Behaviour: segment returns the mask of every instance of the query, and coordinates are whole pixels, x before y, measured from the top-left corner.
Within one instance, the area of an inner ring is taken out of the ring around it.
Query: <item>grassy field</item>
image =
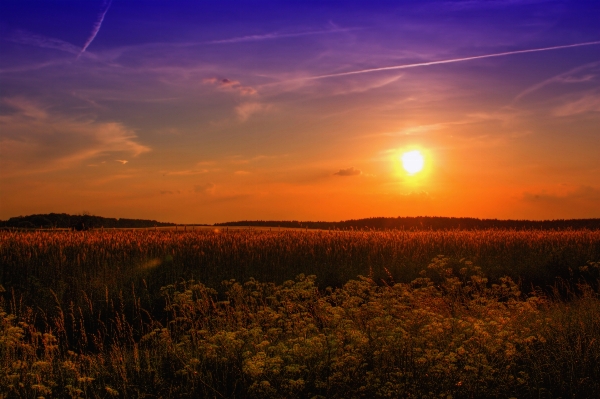
[[[174,231],[0,232],[1,301],[0,320],[0,397],[165,397],[256,398],[487,397],[583,398],[600,396],[600,301],[597,294],[600,262],[600,231],[510,231],[506,230],[414,232],[396,231],[363,232],[221,229]]]

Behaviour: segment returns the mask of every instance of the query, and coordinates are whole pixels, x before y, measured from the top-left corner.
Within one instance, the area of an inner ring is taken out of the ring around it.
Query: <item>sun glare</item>
[[[415,150],[404,153],[401,158],[403,167],[410,175],[415,174],[419,172],[423,169],[424,163],[424,158],[422,154],[418,150]]]

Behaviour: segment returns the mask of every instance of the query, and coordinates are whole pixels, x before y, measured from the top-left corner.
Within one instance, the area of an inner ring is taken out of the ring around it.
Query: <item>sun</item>
[[[404,153],[401,157],[402,163],[404,169],[410,174],[415,174],[419,172],[423,169],[424,165],[424,158],[420,151],[415,150]]]

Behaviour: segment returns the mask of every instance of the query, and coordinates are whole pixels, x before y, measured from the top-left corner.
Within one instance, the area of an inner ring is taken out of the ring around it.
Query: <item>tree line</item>
[[[390,229],[409,230],[441,230],[458,229],[469,230],[500,229],[523,230],[533,229],[550,230],[585,229],[595,230],[600,229],[600,218],[588,219],[527,220],[510,220],[445,217],[377,217],[361,219],[354,219],[336,222],[316,221],[247,221],[249,220],[221,223],[216,223],[215,226],[245,226],[299,228],[315,229],[362,230],[386,230]]]
[[[118,218],[109,218],[87,214],[76,215],[72,215],[64,213],[51,213],[47,214],[38,214],[23,216],[13,217],[5,221],[0,221],[0,228],[11,228],[30,229],[34,228],[51,229],[65,229],[86,230],[94,228],[141,228],[171,226],[176,225],[173,223],[166,223],[153,220]]]
[[[576,230],[585,229],[596,230],[600,229],[600,218],[581,219],[519,220],[484,219],[461,217],[438,217],[420,216],[418,217],[376,217],[333,222],[323,221],[309,221],[285,220],[281,221],[257,220],[249,220],[215,223],[214,226],[238,226],[271,227],[335,230],[447,230],[453,229],[470,230],[500,229],[521,230],[565,230],[572,229]],[[154,220],[119,218],[109,218],[87,214],[73,215],[62,213],[51,213],[12,217],[4,221],[0,221],[0,228],[39,229],[65,229],[86,230],[96,228],[142,228],[176,226],[176,223],[160,222]]]

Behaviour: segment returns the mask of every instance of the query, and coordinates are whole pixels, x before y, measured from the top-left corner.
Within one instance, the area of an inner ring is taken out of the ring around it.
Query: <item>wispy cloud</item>
[[[410,125],[399,129],[395,131],[389,131],[378,133],[372,133],[359,136],[358,138],[368,138],[382,136],[392,137],[407,136],[417,136],[425,134],[430,132],[437,131],[447,128],[448,126],[464,124],[468,122],[462,121],[457,122],[449,122],[426,125]]]
[[[196,175],[205,174],[209,172],[209,170],[207,169],[203,169],[199,170],[187,170],[171,171],[167,171],[161,172],[163,176],[192,176]]]
[[[545,191],[543,191],[536,193],[524,192],[522,199],[528,202],[559,203],[570,203],[574,201],[587,201],[600,202],[600,189],[590,186],[581,185],[569,192],[562,194],[549,193]]]
[[[470,9],[476,9],[481,8],[485,9],[492,8],[503,8],[513,6],[520,6],[529,4],[533,4],[553,2],[552,0],[460,0],[458,1],[447,1],[443,3],[445,6],[459,10]]]
[[[395,76],[388,76],[371,79],[354,79],[346,81],[342,83],[333,85],[329,91],[324,92],[320,90],[315,93],[316,94],[321,93],[322,96],[332,96],[365,93],[371,90],[379,89],[395,83],[403,77],[403,74],[399,73]]]
[[[420,201],[420,202],[425,201],[429,201],[435,198],[428,192],[424,191],[411,191],[409,192],[400,194],[400,197],[405,200]]]
[[[562,79],[563,82],[568,83],[581,83],[593,81],[596,77],[596,75],[592,74],[586,74],[588,75],[578,76],[567,76]]]
[[[362,171],[354,168],[355,167],[349,167],[351,168],[344,169],[340,169],[338,172],[334,173],[334,175],[346,177],[349,176],[356,176],[361,175]]]
[[[206,42],[208,44],[227,44],[251,42],[296,37],[315,35],[329,34],[346,32],[358,29],[356,28],[332,28],[334,29],[315,30],[296,32],[290,32],[286,33],[280,32],[274,32],[263,34],[242,36]]]
[[[204,85],[205,84],[215,85],[218,89],[226,91],[234,91],[244,96],[247,95],[253,95],[257,93],[256,89],[252,87],[248,86],[244,86],[238,81],[226,79],[208,78],[203,80]]]
[[[28,65],[15,66],[15,67],[0,68],[0,74],[21,73],[25,72],[29,72],[43,69],[60,65],[64,65],[69,63],[72,61],[59,60],[55,60],[57,61],[52,61],[44,62]]]
[[[240,155],[234,155],[226,158],[226,161],[235,164],[246,164],[253,163],[261,161],[274,160],[278,160],[282,158],[288,157],[289,154],[271,155],[264,155],[260,154],[262,155],[258,155],[248,158],[246,158]]]
[[[569,70],[565,72],[552,77],[527,88],[518,94],[513,100],[513,104],[520,100],[524,97],[545,87],[555,83],[579,83],[592,81],[596,75],[588,73],[582,76],[577,75],[580,73],[594,68],[600,65],[600,61],[595,61],[597,62],[588,63]]]
[[[270,105],[257,102],[247,102],[239,105],[235,108],[236,113],[241,121],[245,121],[249,119],[252,115],[269,110],[271,107]]]
[[[12,108],[18,112],[18,117],[25,117],[34,120],[44,119],[48,118],[48,112],[37,104],[22,97],[15,97],[11,98],[6,98],[2,99],[2,103]]]
[[[23,174],[45,172],[71,168],[82,163],[112,153],[128,154],[135,157],[151,149],[138,142],[135,132],[116,122],[98,122],[91,119],[74,118],[52,112],[36,103],[27,99],[18,97],[1,100],[14,111],[0,116],[0,144],[4,153],[0,160],[6,176],[12,174]],[[128,162],[121,158],[120,163]]]
[[[77,46],[62,40],[58,39],[35,34],[24,30],[18,30],[6,38],[6,40],[12,42],[20,44],[32,46],[57,50],[73,54],[79,54],[80,50]]]
[[[553,111],[553,115],[562,117],[575,115],[583,113],[592,112],[600,112],[600,93],[588,93],[578,99],[567,102],[567,103],[555,108]]]
[[[214,195],[216,191],[216,184],[212,182],[211,182],[203,184],[197,185],[194,186],[194,192],[201,194]]]

